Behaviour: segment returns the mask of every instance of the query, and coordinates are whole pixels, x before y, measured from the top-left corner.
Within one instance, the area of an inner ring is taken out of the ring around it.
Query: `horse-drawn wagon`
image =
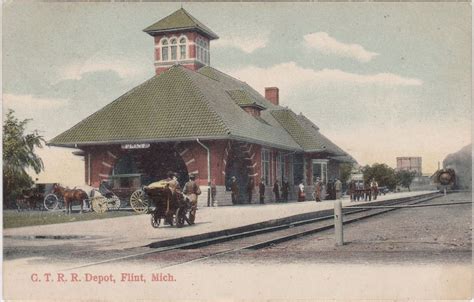
[[[16,206],[18,211],[25,210],[44,210],[43,203],[45,196],[52,188],[53,184],[43,183],[36,183],[33,187],[23,190],[21,195],[17,197],[16,202]]]
[[[89,208],[98,213],[102,213],[108,210],[118,210],[121,205],[120,199],[111,191],[106,191],[101,188],[97,189],[92,187],[86,187],[78,188],[76,187],[72,189],[66,188],[58,184],[54,184],[51,189],[49,194],[44,197],[44,208],[50,211],[62,210],[65,209],[67,213],[72,212],[72,203],[79,203],[82,213],[85,202],[87,208]]]
[[[188,197],[183,194],[178,190],[176,190],[170,186],[170,182],[166,180],[161,180],[135,191],[130,198],[130,205],[136,212],[143,213],[147,213],[151,214],[151,224],[154,228],[158,228],[163,218],[165,224],[174,225],[180,228],[187,222],[190,225],[194,224],[195,218],[195,212],[191,202]]]

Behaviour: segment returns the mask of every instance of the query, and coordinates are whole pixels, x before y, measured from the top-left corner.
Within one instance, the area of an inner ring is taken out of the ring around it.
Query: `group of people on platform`
[[[363,200],[367,201],[376,200],[379,192],[378,186],[378,182],[374,179],[364,183],[363,181],[351,181],[349,185],[349,190],[348,190],[350,197],[350,201],[363,201]]]
[[[326,185],[319,177],[317,177],[314,186],[313,198],[314,198],[316,202],[320,202],[323,200],[329,200],[340,199],[342,196],[342,182],[336,177],[334,181],[330,180]],[[302,181],[298,186],[298,201],[306,201],[305,187]]]
[[[273,188],[272,190],[275,202],[288,202],[290,187],[289,183],[286,179],[281,182],[281,186],[277,179],[273,184]],[[239,203],[239,187],[236,176],[232,176],[231,181],[231,189],[232,203],[235,204]],[[254,179],[250,177],[246,187],[247,198],[247,202],[249,205],[252,201],[252,198],[255,186]],[[258,188],[259,200],[260,204],[265,204],[265,191],[266,187],[264,178],[261,178]]]
[[[323,200],[334,200],[341,199],[343,191],[343,186],[341,181],[337,177],[333,180],[329,180],[327,184],[318,177],[317,176],[314,186],[314,190],[313,197],[316,202],[320,202]],[[376,200],[378,195],[378,185],[377,180],[373,179],[365,183],[362,181],[351,181],[347,192],[350,196],[351,201],[367,200],[371,201],[372,199]],[[272,190],[275,203],[276,202],[288,202],[290,190],[290,185],[289,183],[285,178],[280,185],[279,181],[275,180]],[[239,204],[239,187],[236,176],[232,176],[231,181],[232,204]],[[247,203],[251,204],[253,193],[255,188],[254,179],[250,177],[246,188],[247,198]],[[264,178],[263,177],[258,185],[258,191],[260,204],[265,204],[265,189],[266,187]],[[303,182],[300,182],[297,188],[297,200],[301,202],[306,200],[305,187]]]

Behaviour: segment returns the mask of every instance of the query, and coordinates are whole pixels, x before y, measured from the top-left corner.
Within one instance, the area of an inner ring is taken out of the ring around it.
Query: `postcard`
[[[161,301],[380,300],[468,300],[472,298],[472,147],[471,143],[472,43],[472,8],[470,2],[251,2],[49,2],[3,1],[3,300],[157,300]]]

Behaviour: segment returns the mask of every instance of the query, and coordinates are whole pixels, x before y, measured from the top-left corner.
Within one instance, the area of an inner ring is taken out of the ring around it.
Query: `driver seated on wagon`
[[[107,198],[111,198],[113,195],[113,194],[110,187],[109,182],[108,184],[107,180],[102,180],[99,186],[99,191],[103,196]]]
[[[177,180],[177,174],[171,171],[167,173],[167,178],[151,184],[145,187],[144,188],[145,193],[149,195],[155,203],[156,208],[155,211],[164,211],[166,218],[165,222],[171,225],[172,217],[177,208],[181,207],[189,202],[181,191],[180,183]]]

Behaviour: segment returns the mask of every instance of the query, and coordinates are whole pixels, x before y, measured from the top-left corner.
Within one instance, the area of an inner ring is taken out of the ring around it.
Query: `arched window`
[[[168,40],[164,39],[161,43],[162,43],[162,61],[168,61]]]
[[[203,61],[207,64],[209,64],[209,46],[208,42],[204,42],[203,45],[204,50],[204,54]]]
[[[176,60],[177,58],[177,41],[176,39],[172,39],[170,43],[171,43],[171,60]]]
[[[197,39],[196,42],[196,59],[199,60],[200,60],[201,47],[200,46],[200,39]]]
[[[183,37],[179,40],[180,57],[180,59],[186,59],[186,39],[187,38]]]
[[[209,64],[209,56],[210,58],[209,51],[209,46],[208,42],[201,39],[197,39],[196,43],[197,55],[197,60],[198,60],[206,64]]]

